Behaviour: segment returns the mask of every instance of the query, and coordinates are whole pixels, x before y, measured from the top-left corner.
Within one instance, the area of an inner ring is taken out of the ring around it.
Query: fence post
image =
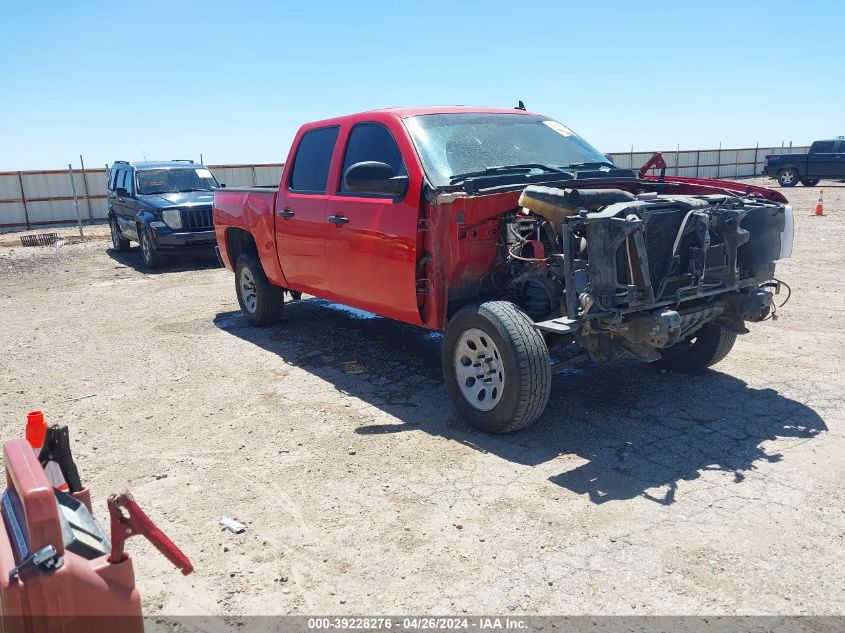
[[[88,209],[89,219],[91,222],[93,219],[93,215],[86,172],[83,157],[80,153],[80,161],[83,179],[84,191]]]
[[[695,178],[699,178],[700,156],[701,149],[700,151],[700,149],[696,151],[696,157],[695,174]]]
[[[28,230],[31,228],[28,214],[28,210],[26,198],[23,184],[22,175],[21,171],[18,171],[19,184],[21,195],[21,200],[23,205],[25,217],[26,229]]]
[[[81,241],[84,241],[84,236],[82,226],[81,217],[79,211],[79,206],[77,193],[75,185],[73,170],[71,164],[68,164],[69,175],[74,199],[74,204],[76,212],[77,220],[80,236]]]
[[[679,175],[679,155],[680,151],[679,148],[679,144],[677,144],[676,147],[675,171],[675,176],[678,177]]]
[[[634,147],[632,143],[631,145],[629,161],[630,167],[633,171],[634,167],[633,160],[633,151]]]
[[[251,171],[252,185],[253,187],[257,186],[257,182],[255,165],[253,164],[251,167]]]
[[[722,143],[720,140],[719,147],[717,154],[717,170],[716,179],[720,179],[721,165]]]
[[[758,140],[755,146],[755,153],[754,157],[753,170],[751,175],[752,177],[757,175],[758,165],[759,142]]]

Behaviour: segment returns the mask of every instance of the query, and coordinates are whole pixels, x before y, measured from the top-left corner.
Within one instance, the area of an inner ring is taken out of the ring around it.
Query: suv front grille
[[[189,209],[181,209],[182,225],[183,229],[209,229],[213,228],[212,209],[187,208]]]

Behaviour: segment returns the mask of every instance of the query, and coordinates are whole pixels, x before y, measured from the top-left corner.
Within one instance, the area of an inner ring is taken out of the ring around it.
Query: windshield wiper
[[[173,193],[172,191],[162,190],[154,190],[152,191],[145,191],[139,192],[143,195],[151,195],[167,193]]]
[[[463,180],[467,178],[484,176],[494,174],[499,174],[527,172],[536,169],[559,174],[562,170],[556,167],[537,163],[527,163],[525,164],[520,164],[496,166],[491,166],[480,171],[468,172],[451,176],[450,181],[453,184],[458,181]]]
[[[607,161],[597,161],[595,162],[589,162],[571,163],[565,166],[567,168],[589,168],[612,167],[616,166]]]
[[[211,191],[211,189],[191,188],[187,188],[189,189],[185,189],[177,190],[177,192],[188,192],[207,191]]]

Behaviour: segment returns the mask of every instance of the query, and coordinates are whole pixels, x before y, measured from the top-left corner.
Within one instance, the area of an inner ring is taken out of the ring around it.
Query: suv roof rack
[[[171,162],[185,162],[193,164],[194,162],[194,160],[190,159],[171,159]]]
[[[113,161],[113,164],[129,164],[129,161],[121,160],[117,160]]]

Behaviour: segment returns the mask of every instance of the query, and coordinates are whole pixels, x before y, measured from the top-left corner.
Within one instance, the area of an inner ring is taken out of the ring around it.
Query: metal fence
[[[673,150],[660,152],[667,164],[666,175],[673,176],[711,178],[737,178],[755,176],[761,173],[765,156],[770,154],[805,153],[809,150],[809,146],[783,146],[777,147],[727,148],[692,150]],[[655,152],[632,152],[612,153],[608,154],[619,168],[639,169]],[[653,175],[659,170],[650,170]]]
[[[106,184],[107,168],[73,170],[73,184],[68,170],[52,170],[0,172],[0,231],[15,231],[40,227],[71,224],[77,221],[74,199],[74,187],[78,196],[79,210],[82,222],[87,224],[105,221],[107,213]],[[253,165],[212,165],[208,166],[220,182],[230,186],[257,186],[278,184],[284,164],[257,164]]]
[[[68,170],[0,172],[0,231],[11,231],[75,223],[74,191]],[[761,172],[765,155],[809,151],[807,146],[783,146],[779,147],[727,148],[692,150],[673,150],[661,152],[667,164],[666,175],[710,178],[732,178],[753,176]],[[80,215],[83,223],[95,223],[104,221],[107,213],[106,192],[106,168],[74,170],[73,174],[75,189],[78,196]],[[219,182],[231,186],[265,186],[278,184],[283,163],[245,165],[209,165]],[[631,152],[608,153],[618,167],[638,169],[652,156],[653,152]]]

